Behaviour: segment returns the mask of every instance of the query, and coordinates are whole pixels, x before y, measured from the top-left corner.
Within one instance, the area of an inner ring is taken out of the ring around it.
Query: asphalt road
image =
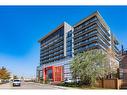
[[[13,87],[12,84],[13,83],[8,83],[0,85],[0,89],[46,89],[53,90],[51,89],[58,90],[60,89],[65,90],[70,90],[68,89],[72,90],[76,88],[71,88],[59,86],[56,86],[48,84],[43,84],[31,82],[23,82],[22,81],[21,86],[17,87]]]

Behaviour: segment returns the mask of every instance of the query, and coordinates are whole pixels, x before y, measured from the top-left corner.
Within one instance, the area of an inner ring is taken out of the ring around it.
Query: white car
[[[13,86],[21,86],[21,80],[17,79],[14,79],[13,82]]]
[[[65,79],[64,83],[73,83],[75,81],[72,79]]]

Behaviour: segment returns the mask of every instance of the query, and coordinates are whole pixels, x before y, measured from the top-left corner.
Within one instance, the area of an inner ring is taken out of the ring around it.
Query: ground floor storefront
[[[37,71],[37,81],[41,81],[41,80],[45,81],[49,80],[53,82],[61,82],[65,80],[66,79],[71,79],[72,78],[71,74],[70,65],[70,61],[73,59],[68,58],[70,59],[66,59],[58,61],[53,63],[45,64],[38,66]]]
[[[43,77],[44,81],[49,80],[54,81],[52,82],[59,81],[63,81],[63,66],[50,66],[43,69]]]

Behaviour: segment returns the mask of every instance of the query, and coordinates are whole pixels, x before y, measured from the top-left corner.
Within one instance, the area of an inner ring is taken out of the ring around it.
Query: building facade
[[[64,78],[65,77],[70,75],[67,75],[70,73],[69,68],[68,62],[70,61],[73,56],[73,38],[72,40],[73,34],[73,27],[68,24],[68,23],[65,22],[59,26],[54,30],[47,35],[41,39],[39,40],[40,46],[40,65],[37,70],[38,74],[36,74],[40,77],[39,79],[41,78],[45,80],[49,79],[53,81],[63,81]],[[63,76],[64,74],[64,77]]]
[[[119,66],[120,64],[119,69],[119,73],[120,71],[119,75],[120,74],[119,78],[120,76],[120,79],[124,79],[122,80],[127,83],[127,50],[124,50],[122,47],[121,56],[120,54],[121,58]]]
[[[98,11],[97,11],[94,13],[82,20],[78,23],[75,25],[74,26],[74,55],[78,54],[76,53],[81,53],[81,52],[93,49],[101,49],[107,53],[108,53],[108,55],[110,59],[109,62],[110,60],[110,65],[115,64],[115,65],[114,69],[118,68],[119,64],[119,51],[117,47],[118,43],[119,44],[117,40],[111,31],[109,27],[104,20]]]
[[[117,48],[118,42],[110,30],[109,26],[106,23],[98,11],[96,11],[96,12],[92,14],[73,26],[73,27],[65,22],[47,35],[41,39],[39,40],[40,46],[40,65],[37,70],[37,75],[38,79],[41,79],[42,78],[43,80],[50,79],[54,81],[62,81],[69,78],[72,78],[71,74],[70,65],[69,63],[76,54],[89,50],[94,49],[101,49],[103,50],[109,55],[110,59],[110,64],[116,64],[116,69],[117,67],[119,62],[118,55],[119,51]]]

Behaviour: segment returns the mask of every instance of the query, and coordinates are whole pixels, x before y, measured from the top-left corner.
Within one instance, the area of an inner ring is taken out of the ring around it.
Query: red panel
[[[57,81],[62,81],[63,79],[63,67],[61,66],[48,66],[50,67],[45,67],[47,68],[43,69],[43,79],[46,80],[47,72],[47,70],[52,69],[53,74],[52,72],[52,78],[54,82]]]
[[[43,72],[43,79],[46,80],[46,69],[44,67]]]
[[[53,81],[55,81],[54,72],[54,66],[52,66],[52,77]]]
[[[54,67],[54,81],[62,81],[63,80],[62,73],[63,73],[62,66],[56,66],[58,67]]]

